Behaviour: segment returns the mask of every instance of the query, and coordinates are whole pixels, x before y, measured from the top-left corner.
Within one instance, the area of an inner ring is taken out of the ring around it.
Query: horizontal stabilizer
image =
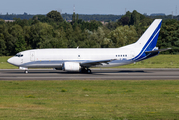
[[[172,49],[170,48],[164,48],[166,49],[161,49],[150,51],[145,51],[145,53],[152,53],[165,51]]]

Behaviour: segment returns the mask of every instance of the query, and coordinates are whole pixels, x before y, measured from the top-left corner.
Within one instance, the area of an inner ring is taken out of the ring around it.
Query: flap
[[[104,63],[109,64],[107,63],[115,60],[117,59],[109,59],[107,60],[103,60],[89,61],[81,62],[80,65],[86,67],[88,67],[98,65],[102,65],[102,63]]]

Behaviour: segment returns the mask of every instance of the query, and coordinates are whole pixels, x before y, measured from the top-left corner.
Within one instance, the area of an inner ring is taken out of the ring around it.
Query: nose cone
[[[7,62],[11,64],[16,66],[14,57],[12,57],[8,59]]]
[[[13,64],[13,58],[12,57],[8,59],[7,62],[11,64]]]

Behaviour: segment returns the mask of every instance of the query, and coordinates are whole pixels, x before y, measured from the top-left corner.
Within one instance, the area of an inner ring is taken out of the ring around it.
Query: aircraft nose
[[[7,61],[8,63],[13,64],[13,59],[11,58],[10,57]]]

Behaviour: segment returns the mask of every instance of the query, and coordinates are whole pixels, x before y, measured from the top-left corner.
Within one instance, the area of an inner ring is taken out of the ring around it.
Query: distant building
[[[103,21],[99,21],[104,25],[108,24],[108,22]]]
[[[149,16],[167,16],[163,13],[154,13]]]
[[[28,15],[25,11],[23,15]]]
[[[67,22],[72,22],[72,20],[67,20]]]
[[[3,20],[6,22],[14,22],[16,20]]]

